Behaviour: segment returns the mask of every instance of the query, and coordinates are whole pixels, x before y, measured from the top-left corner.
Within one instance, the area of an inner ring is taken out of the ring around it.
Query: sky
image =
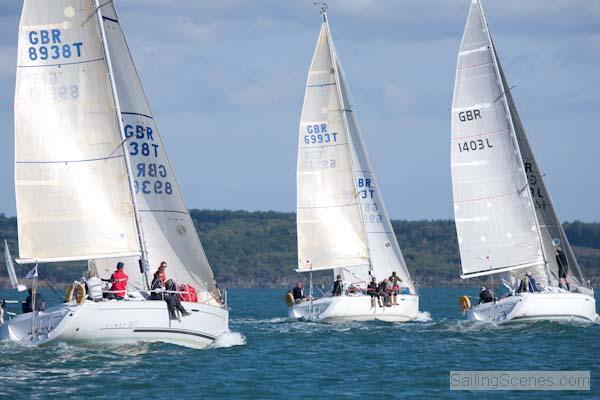
[[[188,207],[193,208],[295,211],[295,179],[298,127],[307,73],[322,19],[312,0],[114,0],[140,76]],[[392,219],[433,219],[453,217],[450,166],[450,109],[457,53],[470,2],[466,0],[330,0],[328,12],[333,38],[352,90],[364,139]],[[561,220],[600,221],[600,1],[572,0],[489,0],[483,4],[500,58],[520,114]],[[0,5],[0,213],[15,215],[13,168],[13,106],[17,37],[22,0],[1,0]]]

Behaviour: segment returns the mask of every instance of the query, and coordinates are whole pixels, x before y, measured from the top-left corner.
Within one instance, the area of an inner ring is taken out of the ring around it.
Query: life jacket
[[[113,280],[114,280],[111,287],[111,291],[114,292],[114,295],[120,297],[125,297],[128,279],[128,275],[122,270],[117,269],[112,275]]]
[[[178,288],[178,292],[186,292],[184,293],[179,293],[179,299],[182,301],[191,302],[197,302],[198,300],[197,293],[194,287],[188,284],[181,284]]]

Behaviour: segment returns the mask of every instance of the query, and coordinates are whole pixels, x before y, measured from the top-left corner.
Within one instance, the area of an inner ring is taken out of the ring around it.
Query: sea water
[[[424,289],[420,291],[422,313],[418,321],[409,323],[363,322],[322,324],[289,320],[283,298],[286,291],[274,289],[233,289],[229,291],[231,333],[219,338],[210,349],[196,350],[163,343],[93,347],[81,347],[60,343],[34,348],[23,348],[12,343],[0,342],[0,398],[120,398],[299,399],[332,398],[380,399],[479,398],[491,396],[505,398],[565,398],[600,397],[600,325],[544,322],[499,326],[463,321],[458,305],[458,296],[476,292],[459,289]],[[591,391],[503,392],[458,392],[449,390],[449,372],[454,370],[582,370],[591,372]],[[2,291],[0,298],[14,298],[15,291]],[[57,298],[50,292],[44,292],[48,303]]]

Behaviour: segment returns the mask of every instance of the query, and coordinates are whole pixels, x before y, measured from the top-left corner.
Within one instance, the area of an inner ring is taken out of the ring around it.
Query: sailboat
[[[515,103],[502,68],[479,0],[472,0],[458,56],[452,108],[451,164],[455,218],[462,268],[462,278],[487,277],[493,286],[493,279],[506,294],[489,302],[472,305],[467,297],[461,298],[461,306],[468,319],[496,323],[537,320],[571,320],[592,321],[598,318],[591,286],[585,281],[574,254],[558,218],[516,109]]]
[[[332,270],[334,278],[340,275],[344,284],[337,296],[314,297],[312,285],[307,299],[289,307],[289,317],[321,321],[344,320],[378,320],[402,322],[417,319],[419,299],[404,260],[381,196],[380,189],[363,144],[349,87],[331,37],[325,4],[320,8],[323,20],[309,71],[300,125],[297,167],[297,214],[298,272],[308,272],[312,283],[312,271]],[[396,304],[380,307],[377,303],[373,306],[366,287],[373,278],[379,282],[395,273],[399,279],[403,294],[398,294]]]
[[[153,342],[160,341],[198,348],[207,347],[228,330],[228,308],[220,292],[182,196],[131,56],[113,3],[94,0],[25,0],[20,23],[15,99],[15,174],[20,264],[87,261],[90,273],[108,279],[117,262],[123,262],[129,279],[124,300],[93,301],[82,296],[70,296],[65,303],[39,311],[17,315],[0,328],[0,337],[33,346],[53,341],[92,343]],[[168,262],[167,277],[196,291],[198,301],[182,301],[190,315],[170,320],[166,301],[149,301],[151,273],[163,261]]]

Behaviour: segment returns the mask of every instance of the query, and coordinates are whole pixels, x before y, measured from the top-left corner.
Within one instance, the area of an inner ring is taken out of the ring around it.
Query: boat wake
[[[431,315],[429,312],[425,311],[419,311],[418,315],[415,321],[418,322],[428,322],[432,321]]]
[[[221,348],[227,348],[237,346],[241,346],[246,345],[247,342],[245,336],[237,332],[233,332],[229,331],[219,336],[215,340],[208,348],[212,349]]]

